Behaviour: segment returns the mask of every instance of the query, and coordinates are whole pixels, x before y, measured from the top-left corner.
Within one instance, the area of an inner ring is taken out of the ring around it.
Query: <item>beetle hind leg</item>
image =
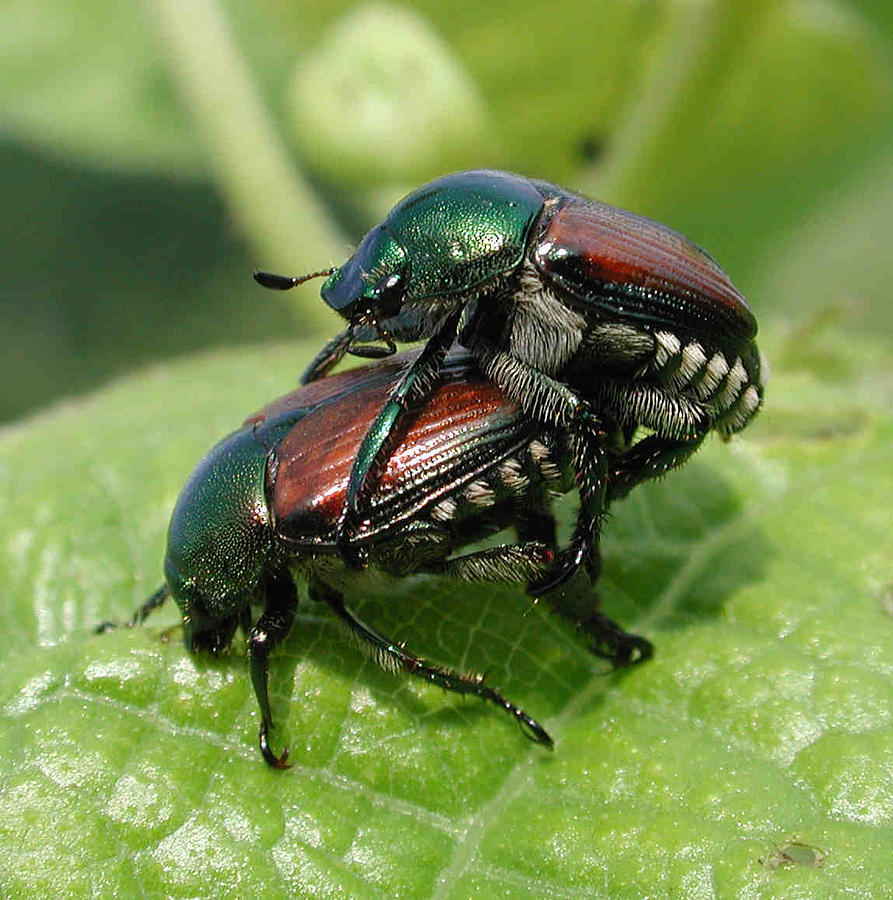
[[[615,669],[629,667],[645,661],[653,656],[654,648],[649,640],[626,631],[610,618],[594,608],[598,601],[588,592],[557,592],[545,598],[552,611],[573,624],[590,642],[589,649],[594,655],[609,661]]]
[[[324,600],[355,637],[369,648],[377,662],[390,672],[404,671],[455,693],[474,695],[501,708],[516,720],[526,736],[533,741],[549,748],[553,748],[553,740],[539,723],[485,682],[482,675],[457,673],[447,668],[436,665],[406,650],[404,646],[378,633],[366,625],[345,605],[343,595],[317,579],[310,585],[314,598]]]
[[[613,620],[599,612],[595,612],[579,623],[580,630],[592,639],[591,652],[595,655],[611,662],[614,669],[633,666],[650,659],[654,652],[653,644],[645,638],[625,630]]]
[[[508,544],[466,554],[447,560],[431,562],[424,567],[424,571],[457,579],[465,582],[504,583],[525,584],[544,573],[554,560],[555,554],[551,546],[539,541],[531,541],[519,544]]]
[[[557,562],[544,576],[531,583],[529,590],[535,596],[541,596],[559,588],[573,577],[577,571],[597,550],[602,522],[606,511],[608,474],[608,456],[604,445],[605,436],[598,423],[584,407],[575,426],[571,426],[570,435],[576,482],[580,499],[580,505],[570,545],[559,552]]]
[[[689,439],[677,440],[664,438],[654,435],[644,438],[635,444],[617,459],[613,464],[608,491],[608,502],[624,498],[635,486],[648,480],[655,479],[684,464],[699,448],[705,437],[704,433]]]

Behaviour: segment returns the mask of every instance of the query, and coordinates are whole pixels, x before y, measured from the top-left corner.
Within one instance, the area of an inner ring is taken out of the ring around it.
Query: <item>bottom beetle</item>
[[[259,742],[264,759],[273,767],[286,768],[287,750],[276,756],[268,741],[273,724],[268,693],[268,656],[291,630],[298,604],[295,579],[307,581],[310,598],[324,601],[385,669],[402,669],[457,693],[473,694],[506,710],[537,743],[553,745],[546,729],[478,676],[460,674],[425,661],[362,623],[345,604],[343,586],[372,576],[351,574],[338,555],[336,538],[351,466],[361,440],[413,354],[403,355],[316,382],[270,403],[212,449],[193,471],[174,508],[168,534],[164,585],[132,617],[134,626],[171,596],[179,606],[190,651],[218,653],[228,647],[240,626],[248,637],[249,668],[261,715]],[[531,420],[480,373],[469,355],[449,356],[432,399],[402,423],[369,502],[369,526],[361,537],[372,566],[394,576],[426,571],[472,582],[527,582],[543,573],[554,559],[555,524],[550,507],[550,497],[574,486],[568,438]],[[592,641],[592,651],[619,667],[651,656],[651,645],[595,611],[591,597],[564,593],[547,598],[553,609],[578,624]],[[508,526],[516,527],[520,543],[459,553],[468,544]],[[622,476],[622,448],[616,448],[618,495],[631,487]],[[252,604],[262,607],[258,619],[252,617]]]

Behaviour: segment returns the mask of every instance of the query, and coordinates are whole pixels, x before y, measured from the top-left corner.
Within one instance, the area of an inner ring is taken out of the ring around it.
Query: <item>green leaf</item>
[[[118,4],[104,0],[46,0],[37,4],[22,0],[10,0],[0,6],[0,79],[4,132],[115,169],[182,173],[196,171],[201,164],[201,150],[180,110],[176,92],[140,4]]]
[[[317,46],[300,60],[292,79],[289,94],[290,123],[295,142],[307,167],[343,189],[381,190],[382,184],[415,186],[452,169],[482,167],[495,159],[493,130],[474,82],[425,19],[401,7],[377,2],[357,7],[335,22]]]
[[[306,604],[272,671],[278,739],[291,744],[293,769],[269,771],[256,749],[257,712],[240,651],[214,663],[191,659],[179,640],[172,609],[141,628],[94,636],[90,629],[104,618],[124,618],[160,582],[165,523],[180,487],[200,454],[251,410],[288,387],[313,347],[276,346],[222,353],[146,372],[5,431],[0,438],[0,600],[7,643],[0,673],[0,894],[102,894],[300,896],[883,896],[893,876],[893,715],[890,687],[893,652],[893,476],[890,464],[893,382],[884,346],[850,339],[834,349],[842,363],[823,370],[770,333],[764,342],[770,358],[782,360],[758,422],[730,446],[713,441],[685,468],[619,504],[606,529],[601,599],[608,613],[658,646],[653,662],[615,675],[586,653],[571,630],[518,590],[468,588],[418,576],[351,598],[364,619],[418,651],[459,669],[479,670],[548,727],[558,743],[553,754],[531,744],[496,710],[375,669],[345,637],[324,608]]]

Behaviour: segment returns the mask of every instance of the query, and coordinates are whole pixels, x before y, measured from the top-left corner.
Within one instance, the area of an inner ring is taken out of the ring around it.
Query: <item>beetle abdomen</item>
[[[744,299],[714,259],[682,235],[652,220],[593,201],[572,199],[563,203],[549,220],[533,249],[532,260],[544,277],[587,306],[601,308],[607,317],[637,322],[650,331],[663,330],[679,331],[702,338],[709,335],[722,349],[738,350],[756,336],[756,322]]]

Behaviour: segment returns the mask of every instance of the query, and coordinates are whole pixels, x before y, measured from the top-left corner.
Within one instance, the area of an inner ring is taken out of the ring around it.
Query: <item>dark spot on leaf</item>
[[[796,866],[811,868],[822,868],[826,857],[827,853],[819,848],[796,841],[790,841],[776,847],[768,857],[759,859],[761,864],[770,869],[776,869],[785,867]]]
[[[581,159],[585,163],[593,163],[597,162],[604,156],[605,148],[605,141],[603,137],[595,135],[587,135],[580,140],[578,146],[578,153]]]

